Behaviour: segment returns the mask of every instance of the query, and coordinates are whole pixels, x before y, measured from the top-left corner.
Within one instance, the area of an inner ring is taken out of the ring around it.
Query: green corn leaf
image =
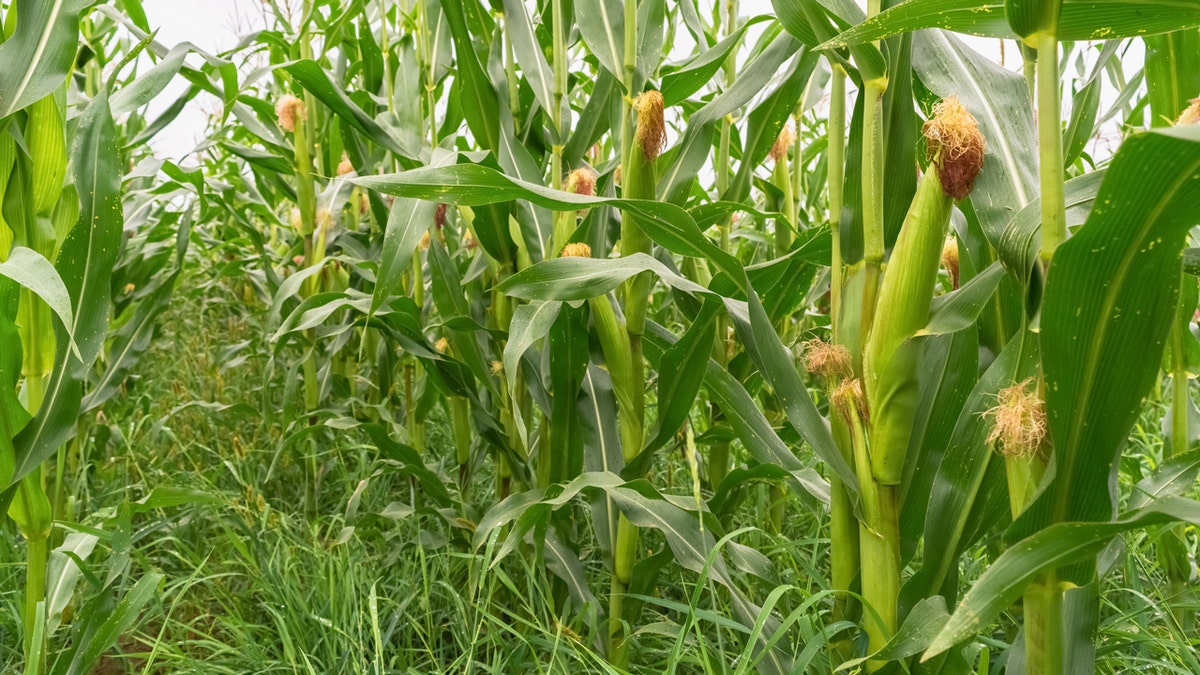
[[[919,385],[919,403],[917,408],[902,482],[900,523],[903,558],[911,557],[924,530],[928,503],[939,468],[949,446],[956,423],[973,388],[978,381],[979,340],[977,330],[970,329],[926,339],[919,367],[924,374]]]
[[[454,317],[471,317],[472,311],[461,285],[459,272],[442,243],[431,237],[428,259],[434,303],[443,319],[450,319]],[[490,374],[490,364],[477,338],[477,333],[447,327],[446,331],[458,356],[470,369],[477,380],[497,396],[499,392]]]
[[[817,54],[807,51],[802,58],[793,60],[785,77],[774,92],[750,112],[743,147],[742,161],[726,193],[721,195],[721,200],[742,201],[749,195],[751,182],[755,169],[763,163],[787,121],[795,110],[818,61]]]
[[[644,0],[638,4],[637,23],[637,46],[634,91],[640,91],[646,87],[647,80],[654,77],[664,56],[663,44],[665,36],[667,1],[663,0]]]
[[[1064,0],[1005,0],[1005,14],[1010,26],[1017,35],[1023,38],[1028,38],[1036,33],[1055,34],[1062,6]]]
[[[930,320],[926,327],[916,332],[914,336],[942,335],[964,330],[973,325],[983,310],[987,307],[1004,276],[1006,270],[998,263],[994,263],[954,292],[934,298],[930,312]]]
[[[382,252],[372,305],[372,310],[377,310],[400,289],[403,275],[409,271],[411,261],[421,237],[433,225],[436,208],[435,202],[398,198],[393,202],[385,229]],[[299,275],[293,275],[289,281]]]
[[[1000,491],[1000,502],[1007,514],[1002,463],[986,442],[992,424],[984,413],[996,405],[998,390],[1035,375],[1037,364],[1037,342],[1029,332],[1022,332],[1010,342],[979,380],[963,405],[932,484],[925,519],[925,555],[920,572],[903,588],[902,597],[910,599],[909,606],[917,599],[939,593],[948,579],[955,579],[959,553],[972,542],[980,529],[981,505],[993,499],[991,492],[998,484]]]
[[[676,254],[710,259],[737,281],[745,276],[738,260],[722,250],[704,235],[688,213],[675,205],[656,201],[621,199],[579,195],[556,190],[512,177],[478,164],[458,164],[452,166],[428,167],[389,175],[361,177],[354,180],[355,184],[399,197],[434,200],[468,206],[476,206],[525,199],[538,206],[557,211],[577,211],[600,205],[611,205],[633,214],[644,231],[661,246]]]
[[[896,34],[928,28],[940,28],[983,37],[1017,38],[1006,17],[1004,0],[909,0],[891,8],[821,44],[817,49],[836,49],[881,39]],[[1111,39],[1158,34],[1200,25],[1200,3],[1195,0],[1062,0],[1056,35],[1060,41]],[[1031,6],[1043,4],[1040,0],[1030,0],[1027,4]]]
[[[111,100],[113,114],[117,116],[132,111],[145,105],[159,95],[178,74],[190,49],[185,45],[179,45],[172,49],[170,53],[151,69],[141,74],[127,86],[114,93]]]
[[[584,472],[583,441],[578,414],[578,399],[587,370],[590,356],[587,314],[583,308],[573,308],[568,305],[562,308],[547,337],[546,346],[552,396],[550,418],[554,422],[549,428],[549,470],[544,474],[550,482],[563,482],[574,478]]]
[[[81,382],[99,354],[106,336],[111,290],[110,280],[119,249],[123,226],[120,179],[123,173],[116,141],[116,131],[106,94],[101,93],[84,110],[79,120],[72,165],[81,204],[79,221],[62,246],[56,265],[71,296],[74,313],[70,330],[59,334],[55,365],[42,406],[35,418],[15,439],[17,459],[14,475],[9,479],[12,484],[34,470],[74,433],[82,397]],[[68,335],[74,335],[79,351],[78,358],[69,347]]]
[[[109,348],[105,370],[91,385],[82,405],[82,412],[91,411],[102,405],[120,390],[120,386],[133,371],[141,356],[149,346],[159,319],[165,311],[174,292],[176,283],[182,271],[178,269],[163,280],[159,287],[139,302],[132,318],[117,331]]]
[[[1033,270],[1040,246],[1041,205],[1040,198],[1035,198],[1016,214],[1004,227],[998,241],[997,251],[1003,264],[1021,279],[1028,279]],[[1068,229],[1073,230],[1085,222],[1092,209],[1096,196],[1105,177],[1105,169],[1100,169],[1066,181],[1064,185],[1064,196]]]
[[[1200,95],[1200,30],[1193,28],[1145,38],[1146,52],[1145,81],[1147,85],[1153,126],[1165,126],[1173,122],[1187,106],[1190,100]]]
[[[1116,536],[1125,532],[1158,524],[1179,521],[1195,524],[1200,522],[1200,502],[1172,496],[1159,499],[1142,509],[1110,522],[1064,522],[1054,524],[1013,544],[989,566],[968,592],[922,657],[926,660],[969,638],[1019,598],[1028,584],[1044,570],[1062,567],[1093,558]]]
[[[499,145],[500,103],[499,96],[491,84],[475,50],[475,34],[468,26],[466,8],[462,0],[441,0],[442,8],[454,43],[455,61],[457,68],[454,79],[454,89],[457,93],[463,115],[477,142],[486,149],[496,150]],[[472,0],[471,5],[477,8],[477,3]]]
[[[666,444],[686,420],[702,385],[715,338],[714,328],[720,304],[713,300],[708,300],[692,325],[677,342],[664,352],[657,366],[659,372],[658,387],[658,416],[655,428],[638,457],[651,457],[652,453]],[[647,467],[635,459],[626,470],[629,476],[644,475]]]
[[[791,449],[784,443],[743,385],[724,368],[710,358],[703,384],[711,399],[720,409],[749,454],[758,462],[773,464],[785,469],[790,475],[789,483],[798,493],[806,492],[820,499],[828,500],[828,484],[805,475],[806,468]],[[652,365],[656,364],[658,356],[679,339],[657,323],[648,322],[645,338],[646,355]]]
[[[1053,479],[1006,536],[1017,540],[1056,522],[1109,520],[1114,506],[1109,490],[1109,473],[1138,414],[1140,403],[1157,375],[1167,333],[1177,308],[1181,255],[1188,229],[1197,223],[1192,206],[1200,199],[1200,128],[1179,128],[1136,135],[1126,141],[1113,159],[1087,223],[1055,252],[1042,306],[1041,337],[1048,423],[1053,443]]]
[[[1099,65],[1093,75],[1075,95],[1072,104],[1071,116],[1063,137],[1064,159],[1064,167],[1071,167],[1079,157],[1093,134],[1100,101],[1102,80],[1097,76],[1100,70]],[[1115,41],[1110,44],[1115,46],[1119,44]]]
[[[543,544],[543,559],[548,568],[565,582],[572,597],[583,608],[590,604],[594,605],[598,603],[587,582],[587,577],[579,555],[560,539],[553,529],[548,529]]]
[[[47,622],[46,630],[51,634],[61,625],[63,612],[72,597],[76,585],[81,575],[81,569],[76,561],[85,559],[92,553],[99,538],[94,534],[78,532],[68,533],[60,546],[51,552],[47,568],[48,580],[46,590]]]
[[[854,473],[835,444],[827,421],[820,416],[807,389],[800,377],[795,357],[779,338],[757,294],[750,289],[745,315],[732,301],[726,303],[736,331],[748,354],[779,399],[789,423],[812,448],[818,457],[846,483],[848,490],[854,491]]]
[[[300,86],[309,92],[341,119],[380,146],[392,152],[399,161],[410,167],[417,165],[414,158],[419,157],[419,148],[407,147],[399,140],[395,138],[368,115],[347,96],[344,87],[338,83],[315,61],[299,61],[283,67]]]
[[[547,113],[552,113],[554,106],[554,76],[544,50],[538,41],[525,4],[519,0],[503,0],[504,16],[507,32],[511,40],[516,59],[526,80],[533,91],[538,103]],[[564,130],[549,128],[552,135],[559,134]],[[553,115],[549,115],[547,121],[552,126]],[[549,12],[545,18],[549,24]]]
[[[804,58],[798,54],[803,44],[788,34],[782,34],[773,38],[757,57],[740,71],[735,82],[712,101],[691,115],[686,129],[672,160],[665,170],[661,170],[657,193],[665,202],[684,203],[695,178],[709,160],[717,123],[728,115],[733,114],[762,92],[791,59]]]
[[[606,370],[590,362],[582,383],[582,395],[578,400],[579,411],[578,416],[583,434],[584,448],[584,471],[618,473],[623,469],[624,463],[618,430],[612,422],[617,416],[617,405],[613,394],[611,380]],[[594,494],[590,500],[593,525],[599,547],[606,559],[611,560],[617,523],[617,509],[608,494]]]
[[[14,469],[15,455],[12,445],[12,438],[31,418],[17,395],[23,360],[19,330],[16,322],[20,300],[20,286],[6,277],[0,276],[0,344],[7,346],[0,354],[0,477],[7,475]]]
[[[14,7],[21,19],[13,36],[0,45],[0,63],[6,64],[0,70],[0,120],[57,90],[66,79],[72,68],[78,44],[78,26],[80,14],[93,4],[95,0],[17,0]]]
[[[29,290],[43,301],[49,307],[68,330],[67,335],[71,349],[77,357],[79,353],[73,334],[70,330],[74,325],[71,297],[65,284],[52,264],[44,257],[32,249],[19,246],[10,251],[8,260],[0,263],[0,276],[7,277],[17,284]]]
[[[752,18],[741,24],[733,33],[708,49],[703,51],[676,69],[671,70],[663,75],[661,87],[665,106],[669,107],[679,104],[711,82],[728,57],[740,44],[747,29],[751,26],[771,19],[770,15],[761,15]]]
[[[642,272],[652,272],[671,287],[692,294],[711,294],[708,290],[680,276],[655,259],[642,252],[621,258],[605,259],[575,257],[559,258],[544,261],[507,278],[497,285],[497,289],[515,297],[537,300],[573,301],[597,297],[613,290],[626,280]]]
[[[615,80],[618,86],[624,87],[624,8],[621,0],[574,0],[575,23],[579,28],[583,41],[602,66]]]

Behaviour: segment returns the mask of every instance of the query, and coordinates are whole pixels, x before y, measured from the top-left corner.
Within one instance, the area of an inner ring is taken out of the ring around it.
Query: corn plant
[[[19,1],[4,4],[0,89],[0,276],[2,356],[0,471],[7,514],[26,542],[23,630],[25,673],[74,672],[91,667],[117,640],[116,626],[130,627],[155,594],[162,575],[146,574],[131,585],[128,552],[129,511],[95,522],[99,527],[77,526],[92,516],[80,512],[75,498],[86,490],[85,468],[91,448],[89,419],[121,388],[169,298],[182,265],[189,232],[178,223],[191,217],[190,198],[169,206],[171,196],[192,196],[201,188],[173,163],[165,170],[179,180],[153,183],[163,162],[150,159],[122,185],[135,159],[147,159],[137,149],[170,119],[148,122],[140,112],[182,66],[182,55],[154,68],[153,76],[134,83],[135,61],[150,42],[119,30],[112,14],[92,14],[87,2],[48,3]],[[68,638],[62,638],[84,564],[103,536],[113,545],[105,580],[92,579]]]

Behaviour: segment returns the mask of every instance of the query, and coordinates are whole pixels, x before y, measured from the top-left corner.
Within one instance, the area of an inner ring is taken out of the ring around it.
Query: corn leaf
[[[78,23],[81,12],[93,4],[96,0],[17,0],[15,8],[21,18],[12,37],[0,45],[0,84],[0,120],[6,117],[51,93],[62,84],[72,69],[78,43]]]
[[[1152,115],[1151,126],[1164,126],[1174,121],[1187,106],[1190,100],[1200,94],[1200,30],[1193,28],[1145,38],[1146,50],[1145,76]]]
[[[1167,131],[1148,132],[1128,139],[1114,158],[1086,224],[1054,254],[1042,307],[1041,338],[1048,424],[1053,442],[1053,479],[1006,536],[1021,539],[1055,522],[1110,520],[1114,504],[1109,489],[1109,473],[1137,416],[1140,403],[1158,373],[1164,342],[1177,308],[1181,255],[1188,229],[1198,222],[1193,206],[1200,198],[1200,128],[1178,128]]]
[[[59,335],[55,365],[42,406],[33,420],[15,439],[17,463],[9,484],[14,484],[53,454],[73,434],[82,399],[81,383],[100,352],[106,335],[111,292],[110,279],[119,249],[123,226],[120,184],[122,174],[115,127],[106,94],[102,92],[86,108],[80,118],[72,163],[75,183],[80,197],[80,217],[74,229],[62,245],[56,265],[71,296],[74,314],[71,326]],[[73,335],[79,348],[79,357],[70,348],[69,335]]]
[[[824,42],[817,49],[836,49],[881,39],[896,34],[928,28],[941,28],[961,33],[994,38],[1018,38],[1005,16],[1005,0],[909,0],[885,11]],[[1158,34],[1200,25],[1200,3],[1196,0],[1063,0],[1056,33],[1059,40],[1068,41],[1110,39]]]
[[[969,638],[1015,602],[1029,583],[1044,570],[1065,566],[1095,557],[1116,536],[1125,532],[1158,524],[1180,521],[1195,524],[1200,523],[1200,502],[1170,495],[1158,500],[1142,509],[1110,522],[1067,522],[1057,523],[1016,542],[988,567],[968,592],[922,657],[925,661]]]

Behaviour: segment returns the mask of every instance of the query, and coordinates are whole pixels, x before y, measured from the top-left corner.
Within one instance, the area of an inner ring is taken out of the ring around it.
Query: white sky
[[[158,40],[169,46],[186,41],[214,54],[235,46],[239,36],[263,25],[262,16],[263,6],[260,0],[203,0],[196,2],[181,0],[143,0],[150,26],[159,29]],[[208,116],[219,109],[219,102],[202,92],[173,123],[155,138],[151,145],[160,155],[175,160],[185,159],[204,136]],[[182,78],[178,78],[151,106],[151,115],[165,108],[187,88]],[[1000,61],[1000,40],[965,37],[972,47],[995,60]],[[740,14],[749,17],[772,12],[771,0],[740,0]],[[1015,43],[1010,42],[1005,52],[1005,65],[1015,70],[1020,70],[1020,55]],[[1107,110],[1116,93],[1111,86],[1105,86],[1100,110]],[[1131,61],[1141,64],[1140,43],[1129,54]],[[1110,130],[1106,130],[1104,135],[1111,137]],[[1063,103],[1069,106],[1069,98]]]
[[[262,24],[254,22],[254,18],[260,16],[261,4],[258,0],[203,0],[196,2],[181,0],[142,0],[151,29],[159,29],[157,40],[170,47],[181,42],[191,42],[201,49],[214,54],[235,47],[238,36]],[[202,93],[185,109],[173,123],[152,141],[152,147],[165,158],[179,160],[190,154],[204,135],[209,114],[219,108],[217,101]],[[187,82],[177,77],[166,91],[150,105],[151,115],[167,107],[187,89]]]

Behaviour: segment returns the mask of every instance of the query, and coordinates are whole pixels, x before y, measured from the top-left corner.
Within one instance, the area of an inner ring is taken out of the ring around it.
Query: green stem
[[[827,152],[828,174],[828,204],[832,243],[831,282],[831,326],[833,341],[837,344],[845,344],[841,332],[841,312],[843,281],[843,262],[840,221],[844,195],[846,117],[845,99],[846,73],[840,65],[833,64],[831,80],[831,98],[828,122],[828,134],[829,142]]]
[[[33,645],[33,639],[39,616],[38,605],[45,599],[47,566],[49,550],[49,536],[27,538],[27,560],[24,625],[25,631],[24,647],[27,659],[32,659],[35,649],[44,655],[44,645]]]
[[[381,39],[380,47],[383,55],[384,77],[386,88],[387,104],[389,110],[393,110],[395,101],[394,80],[390,52],[386,0],[379,0],[379,9],[380,13]]]
[[[882,648],[896,631],[897,607],[900,585],[899,529],[898,521],[899,493],[898,486],[878,484],[871,475],[871,463],[866,434],[860,412],[852,405],[848,420],[858,479],[862,517],[859,526],[862,592],[867,609],[863,611],[865,628],[868,638],[868,653],[873,653]],[[868,672],[875,672],[886,664],[881,661],[868,661]]]
[[[1183,333],[1187,329],[1185,324],[1177,321],[1173,324],[1170,336],[1172,363],[1171,377],[1172,381],[1171,438],[1168,457],[1182,454],[1189,449],[1189,428],[1188,413],[1190,406],[1188,390],[1189,379],[1184,351]],[[1185,274],[1184,283],[1189,282]]]
[[[1063,654],[1063,637],[1061,615],[1062,592],[1055,573],[1053,570],[1043,573],[1024,593],[1024,608],[1026,651],[1026,674],[1031,675],[1060,675],[1065,672]]]
[[[833,64],[830,111],[828,121],[828,203],[832,242],[830,294],[831,331],[833,343],[848,346],[841,324],[841,310],[843,299],[843,264],[840,221],[844,193],[846,118],[846,73],[839,65]],[[860,552],[858,528],[851,492],[838,476],[830,476],[830,537],[831,586],[839,594],[834,598],[833,622],[853,619],[856,604],[849,592],[860,568]],[[834,416],[832,423],[834,438],[844,458],[851,466],[854,462],[849,429],[841,416]],[[853,656],[853,646],[848,636],[833,643],[835,656],[844,662]]]
[[[643,435],[641,412],[638,408],[636,391],[643,388],[640,380],[635,380],[634,357],[629,335],[616,313],[608,296],[599,296],[588,300],[591,315],[612,380],[614,396],[618,407],[618,422],[623,458],[629,462],[640,452]],[[622,515],[618,518],[618,526],[613,555],[613,572],[611,583],[609,618],[609,661],[619,667],[623,667],[627,656],[625,626],[630,618],[624,615],[623,595],[627,592],[637,554],[638,529]]]
[[[870,334],[875,314],[879,283],[885,248],[883,202],[884,162],[882,119],[882,101],[885,85],[873,79],[865,84],[863,125],[862,197],[865,277],[860,328],[860,339]]]
[[[1194,620],[1194,613],[1189,607],[1188,585],[1191,571],[1186,542],[1185,528],[1182,523],[1168,528],[1163,534],[1157,549],[1158,557],[1166,573],[1169,584],[1169,601],[1172,614],[1186,633],[1190,633]],[[1164,454],[1168,457],[1180,455],[1188,450],[1190,434],[1188,416],[1191,405],[1188,391],[1189,383],[1183,336],[1188,324],[1177,319],[1172,326],[1170,337],[1172,391],[1171,420],[1171,442]]]
[[[458,479],[460,491],[465,501],[469,484],[470,454],[472,435],[470,413],[466,399],[459,397],[451,397],[449,401],[450,413],[456,448],[456,458],[458,465]]]
[[[1037,37],[1037,58],[1038,122],[1042,221],[1041,244],[1041,258],[1043,267],[1048,268],[1055,250],[1067,237],[1064,190],[1062,133],[1060,117],[1060,88],[1057,37],[1051,33],[1040,33]]]
[[[24,617],[24,648],[27,661],[44,664],[45,642],[35,646],[33,638],[42,615],[38,611],[38,606],[45,598],[47,563],[52,522],[51,506],[43,484],[43,473],[39,468],[31,472],[20,481],[10,515],[20,514],[17,520],[18,528],[27,541],[26,578]],[[45,379],[41,371],[41,355],[33,351],[25,353],[24,358],[31,372],[26,374],[26,407],[30,414],[36,414],[45,399]],[[29,294],[21,299],[35,313],[38,308],[46,309],[40,300]],[[42,336],[35,320],[30,326],[30,343],[40,346]]]
[[[789,253],[793,239],[792,228],[797,227],[797,212],[793,182],[786,156],[776,161],[773,170],[773,181],[783,193],[783,214],[785,222],[781,223],[777,222],[774,234],[775,254],[778,258]]]

